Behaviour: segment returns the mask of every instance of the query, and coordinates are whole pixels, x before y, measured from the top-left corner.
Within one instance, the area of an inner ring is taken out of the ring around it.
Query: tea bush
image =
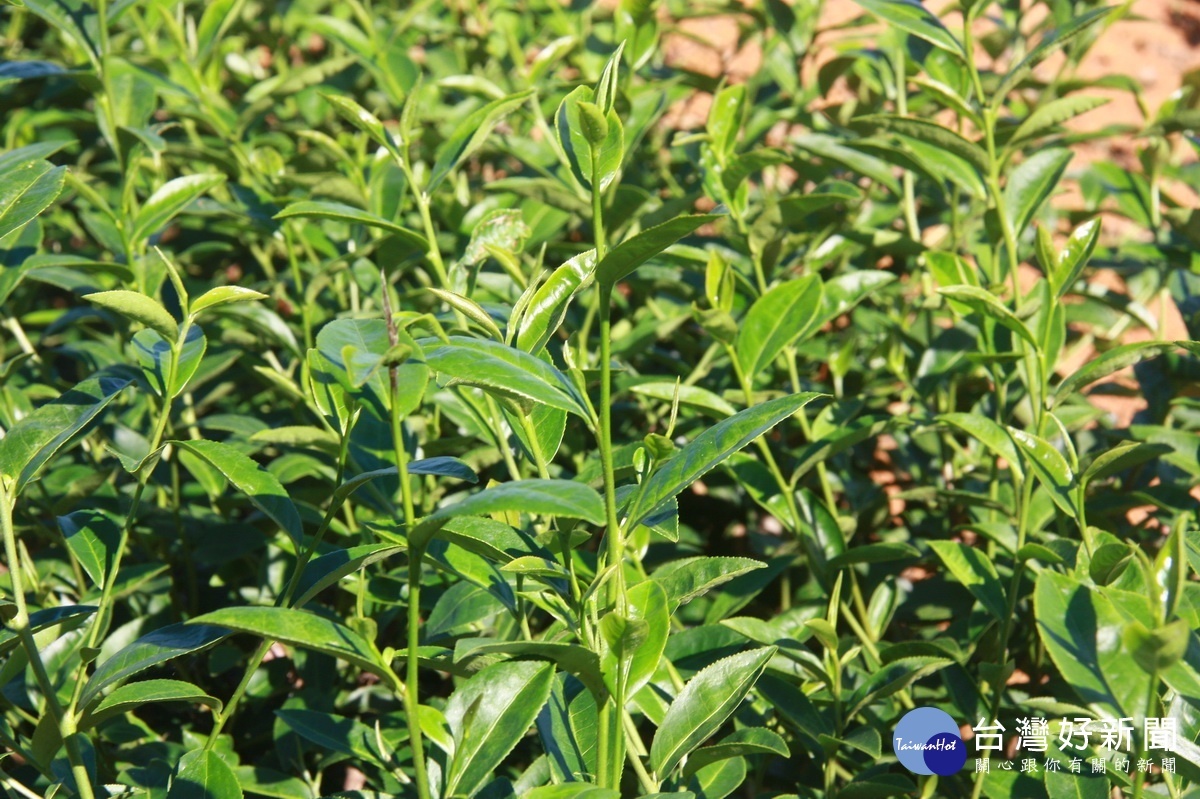
[[[860,21],[828,29],[819,2],[427,2],[27,0],[2,12],[0,237],[3,361],[0,374],[0,513],[6,565],[0,580],[0,776],[10,797],[615,797],[619,796],[1016,797],[1197,796],[1200,720],[1197,342],[1164,339],[1165,310],[1178,305],[1192,340],[1200,337],[1196,215],[1171,187],[1200,184],[1186,134],[1199,126],[1195,76],[1163,107],[1092,134],[1066,123],[1102,103],[1094,90],[1140,92],[1122,75],[1087,81],[1075,69],[1096,38],[1130,10],[1076,0],[924,6],[910,0],[863,0]],[[1016,755],[1031,717],[1049,720],[1036,767],[913,774],[892,753],[895,724],[916,706],[944,710],[993,764]],[[661,42],[685,18],[719,15],[762,60],[741,83],[671,66]],[[1071,164],[1077,143],[1113,134],[1135,136],[1141,165]],[[1171,768],[1130,765],[1155,754],[1146,719],[1178,728]],[[1126,721],[1126,742],[1073,737],[1067,724],[1088,718]],[[1106,393],[1141,401],[1131,422],[1101,410]],[[1102,217],[1124,216],[1137,236],[1104,236]],[[1050,201],[1067,183],[1078,188],[1075,212]]]

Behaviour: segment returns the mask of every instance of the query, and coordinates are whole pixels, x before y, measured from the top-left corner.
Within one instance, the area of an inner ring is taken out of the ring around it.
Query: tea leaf
[[[739,329],[735,345],[738,359],[744,375],[751,381],[764,367],[768,366],[783,349],[814,330],[820,319],[819,312],[823,299],[823,285],[818,275],[811,274],[778,285],[760,297],[749,310]]]
[[[614,286],[643,264],[704,224],[718,219],[723,214],[701,214],[679,217],[642,231],[611,249],[596,266],[595,275],[603,297],[610,294]]]
[[[12,496],[18,495],[48,461],[104,410],[120,391],[130,384],[128,380],[98,375],[81,382],[54,400],[41,406],[22,418],[10,428],[0,442],[0,474],[12,482],[8,493]]]
[[[198,174],[179,177],[169,181],[154,192],[141,208],[133,224],[132,238],[141,240],[161,229],[195,200],[225,182],[225,176],[216,174]]]
[[[219,442],[199,440],[171,442],[177,447],[195,455],[217,470],[236,488],[247,496],[251,503],[278,525],[298,546],[303,536],[301,519],[291,499],[276,477],[253,460],[231,445]]]
[[[84,298],[96,305],[114,311],[155,331],[172,345],[179,335],[177,322],[160,303],[142,294],[126,290],[113,290],[84,295]]]
[[[654,737],[650,752],[650,761],[657,776],[666,777],[685,756],[710,737],[734,711],[765,669],[768,662],[778,651],[774,646],[749,651],[723,659],[704,669],[691,679],[671,704]]]
[[[682,772],[685,779],[690,777],[703,768],[713,763],[730,758],[758,754],[778,755],[785,758],[791,756],[785,740],[777,733],[764,727],[750,727],[735,731],[716,744],[695,750],[690,754]]]
[[[430,349],[425,355],[425,363],[435,372],[452,379],[452,383],[476,386],[493,393],[528,403],[539,403],[587,418],[587,412],[567,378],[551,365],[525,352],[498,342],[478,340],[460,336],[452,336],[449,343]]]
[[[101,662],[85,685],[79,701],[79,708],[89,708],[105,689],[118,684],[138,673],[186,654],[196,653],[209,648],[228,637],[229,631],[223,628],[198,624],[172,624],[149,633],[117,651],[109,658]]]
[[[731,455],[744,447],[813,400],[825,395],[814,392],[807,392],[771,400],[743,411],[704,431],[646,480],[627,511],[626,528],[630,529]]]
[[[300,217],[330,219],[349,224],[359,224],[380,229],[396,236],[402,241],[415,249],[428,250],[429,244],[421,234],[376,215],[342,203],[327,201],[301,201],[289,205],[275,215],[274,219],[286,219]]]
[[[919,0],[854,0],[857,4],[891,25],[905,32],[918,37],[961,58],[965,58],[965,52],[962,45]]]
[[[431,194],[459,164],[480,148],[497,124],[536,94],[532,88],[491,102],[462,119],[451,136],[440,148],[425,192]]]
[[[459,687],[446,702],[445,716],[455,743],[455,751],[446,774],[446,795],[460,794],[473,795],[484,783],[488,775],[516,745],[524,735],[549,697],[554,671],[553,665],[524,661],[516,661],[497,664],[484,669]]]
[[[955,580],[967,588],[994,617],[999,620],[1005,619],[1009,612],[1004,596],[1004,591],[994,567],[979,550],[954,541],[930,541],[930,546],[954,576]]]
[[[384,671],[370,643],[350,628],[313,613],[295,608],[243,606],[227,608],[207,613],[190,620],[188,624],[204,624],[223,627],[234,631],[252,634],[268,640],[275,640],[337,657],[374,674],[384,676]]]
[[[596,266],[595,249],[590,249],[570,259],[557,268],[536,291],[521,318],[516,341],[517,348],[535,354],[543,348],[561,325],[571,301],[592,277]]]
[[[0,171],[0,239],[28,223],[49,207],[61,193],[66,177],[66,167],[54,167],[47,161],[33,161]]]
[[[1004,192],[1009,221],[1016,236],[1020,237],[1030,222],[1058,185],[1066,168],[1072,157],[1071,150],[1051,148],[1037,152],[1026,159],[1015,169],[1010,172]]]
[[[218,712],[222,707],[221,701],[209,695],[192,683],[170,679],[151,679],[121,686],[102,699],[85,717],[81,722],[81,728],[87,728],[99,724],[108,718],[137,709],[146,703],[169,702],[192,702],[204,705]]]
[[[217,753],[206,749],[200,749],[185,753],[179,761],[177,770],[166,799],[242,799],[243,792],[233,771]]]
[[[451,519],[464,516],[482,516],[491,514],[514,512],[582,519],[594,525],[602,525],[604,517],[603,501],[594,489],[576,482],[564,480],[526,479],[492,486],[467,498],[438,510],[418,522],[408,536],[412,548],[422,548]]]

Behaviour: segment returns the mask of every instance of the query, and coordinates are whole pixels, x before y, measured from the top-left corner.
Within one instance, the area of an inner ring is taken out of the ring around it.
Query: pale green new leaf
[[[173,344],[179,335],[178,324],[168,311],[157,301],[135,291],[123,290],[113,290],[87,294],[83,298],[101,307],[111,310],[140,323],[160,334],[167,341]]]

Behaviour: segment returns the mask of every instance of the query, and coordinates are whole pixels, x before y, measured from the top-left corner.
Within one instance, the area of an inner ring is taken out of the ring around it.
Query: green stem
[[[61,737],[65,743],[72,774],[83,799],[95,799],[91,783],[77,740],[74,714],[64,711],[43,661],[31,628],[22,579],[22,566],[16,542],[12,516],[16,496],[9,494],[9,486],[0,486],[0,530],[3,536],[14,602],[18,608],[10,624],[17,633],[27,654],[37,682],[45,697],[46,705],[54,719]]]

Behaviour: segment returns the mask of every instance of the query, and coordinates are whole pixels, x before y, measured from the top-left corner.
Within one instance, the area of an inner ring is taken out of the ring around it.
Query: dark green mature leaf
[[[359,224],[380,229],[396,236],[414,248],[427,249],[429,245],[425,238],[419,233],[371,213],[343,203],[328,201],[300,201],[289,205],[273,217],[279,219],[298,218],[296,217],[330,219],[349,224]]]
[[[451,379],[453,384],[472,385],[524,404],[539,403],[586,418],[589,414],[570,381],[552,365],[521,350],[498,342],[454,336],[449,343],[431,347],[425,354],[425,361],[429,368]]]
[[[1083,585],[1072,577],[1045,570],[1039,574],[1034,593],[1035,616],[1041,640],[1067,683],[1100,716],[1118,718],[1135,714],[1144,700],[1150,677],[1140,668],[1123,642],[1124,618],[1104,595]]]
[[[84,295],[85,299],[99,306],[116,312],[142,324],[160,334],[166,341],[174,343],[179,334],[178,324],[160,303],[138,292],[123,290],[113,290]]]
[[[251,503],[271,519],[299,545],[303,535],[302,522],[293,502],[276,477],[238,449],[228,444],[212,441],[194,440],[173,442],[174,446],[192,453],[217,470],[233,485],[247,496]]]
[[[243,795],[242,790],[233,771],[216,752],[204,748],[186,753],[179,761],[178,766],[166,799],[241,799]]]
[[[730,758],[756,754],[777,755],[785,758],[791,756],[786,742],[778,733],[763,727],[749,727],[735,731],[716,744],[698,749],[690,754],[682,773],[685,779],[711,763]]]
[[[1002,620],[1008,617],[1008,610],[1003,588],[993,565],[980,550],[952,541],[930,541],[930,546],[954,576],[955,580],[967,588],[996,619]]]
[[[895,192],[900,192],[900,185],[888,163],[876,157],[850,147],[847,141],[829,135],[818,133],[806,133],[791,138],[793,144],[824,159],[833,161],[875,181]]]
[[[593,651],[578,644],[550,641],[499,641],[488,638],[464,638],[455,643],[454,662],[458,662],[488,655],[508,655],[515,659],[533,659],[550,661],[556,664],[559,670],[573,675],[588,688],[599,701],[606,696],[605,680],[602,676],[600,657]]]
[[[80,723],[81,730],[98,724],[111,717],[135,710],[147,703],[172,702],[192,702],[207,706],[218,712],[222,709],[222,702],[208,694],[192,683],[171,679],[152,679],[127,684],[116,689],[94,706]]]
[[[313,560],[307,565],[297,585],[296,597],[291,604],[294,607],[302,607],[321,591],[353,572],[405,550],[403,546],[391,544],[366,544],[329,553]]]
[[[961,58],[966,58],[963,46],[945,27],[919,0],[855,0],[858,4],[890,25],[920,38]]]
[[[1068,770],[1046,769],[1044,773],[1045,790],[1049,799],[1108,799],[1111,795],[1111,788],[1107,777],[1103,775],[1085,775],[1072,773]]]
[[[408,536],[411,547],[423,548],[434,535],[452,519],[465,516],[482,516],[498,513],[524,513],[582,519],[594,525],[602,525],[604,521],[604,504],[598,493],[589,486],[573,481],[557,479],[526,479],[492,486],[465,499],[440,509],[417,523]]]
[[[59,528],[68,547],[95,586],[99,587],[103,585],[120,542],[121,525],[111,513],[97,509],[93,510],[81,510],[58,518]]]
[[[484,669],[462,685],[450,696],[445,709],[445,717],[454,739],[455,751],[446,774],[446,795],[474,795],[483,785],[491,772],[524,736],[549,697],[554,671],[553,665],[529,661],[511,661],[497,664]]]
[[[542,349],[558,329],[574,296],[583,288],[592,277],[596,265],[595,250],[591,249],[570,259],[557,268],[545,282],[537,289],[521,318],[516,340],[517,347],[527,352],[536,353]]]
[[[1048,33],[1037,46],[1023,58],[1002,78],[993,95],[993,102],[1002,101],[1034,67],[1054,52],[1072,41],[1111,13],[1115,7],[1102,7],[1093,9],[1073,18],[1066,24]]]
[[[768,401],[743,411],[707,429],[684,447],[644,482],[627,512],[626,526],[630,529],[735,452],[741,449],[815,399],[824,395],[814,392],[805,392]]]
[[[96,612],[97,608],[91,605],[64,605],[34,611],[29,614],[28,626],[31,632],[37,632],[54,627],[61,627],[60,632],[73,629]],[[12,629],[0,629],[0,655],[17,646],[21,641],[20,635]]]
[[[1128,441],[1098,455],[1085,470],[1080,479],[1081,484],[1087,485],[1094,481],[1104,479],[1124,470],[1155,459],[1173,451],[1172,447],[1166,444]]]
[[[677,217],[654,227],[643,230],[610,250],[595,267],[595,274],[602,296],[608,296],[616,284],[651,259],[685,236],[689,235],[702,225],[720,218],[724,214],[714,213]]]
[[[570,782],[554,785],[547,785],[536,788],[524,794],[525,799],[620,799],[620,794],[616,790],[600,787],[582,782]]]
[[[33,161],[18,165],[14,168],[0,171],[0,239],[31,221],[49,207],[62,191],[66,175],[66,167],[54,167],[47,161]]]
[[[85,686],[78,706],[87,709],[106,688],[115,685],[140,672],[186,654],[203,651],[228,637],[229,631],[223,628],[199,624],[173,624],[147,634],[121,649],[99,665]]]
[[[954,663],[948,658],[924,656],[917,656],[895,660],[884,665],[856,688],[848,701],[850,714],[855,715],[873,703],[892,695],[915,682]]]
[[[982,414],[949,413],[940,415],[938,419],[955,427],[976,439],[998,456],[1003,458],[1018,480],[1024,479],[1019,452],[1008,431]]]
[[[322,616],[295,608],[243,606],[226,608],[201,615],[187,623],[217,625],[236,631],[253,634],[268,640],[275,640],[337,657],[372,673],[384,676],[384,670],[371,644],[352,629]]]
[[[1072,95],[1052,100],[1037,107],[1018,127],[1014,132],[1008,143],[1010,147],[1026,140],[1038,137],[1048,129],[1077,116],[1083,114],[1109,102],[1108,98]]]
[[[1077,391],[1112,374],[1142,361],[1175,350],[1177,346],[1174,342],[1157,342],[1151,341],[1120,345],[1090,360],[1058,385],[1054,392],[1055,399],[1065,400]]]
[[[169,181],[154,192],[141,208],[133,225],[132,237],[139,240],[157,232],[196,199],[225,182],[225,176],[217,174],[198,174],[179,177]]]
[[[11,495],[16,496],[34,478],[42,466],[94,419],[131,381],[99,375],[84,380],[54,400],[36,409],[13,425],[0,441],[0,473],[11,482]]]
[[[947,151],[964,160],[982,173],[988,172],[988,154],[979,144],[968,140],[956,132],[933,121],[919,118],[885,114],[876,114],[855,118],[854,123],[880,127]]]
[[[815,330],[821,319],[819,313],[823,299],[823,285],[819,276],[815,273],[781,283],[760,297],[748,311],[739,329],[735,347],[739,363],[746,378],[752,382],[758,372],[771,363],[783,348]]]
[[[450,137],[439,149],[428,184],[425,188],[426,193],[432,194],[455,168],[473,153],[480,148],[499,122],[522,105],[535,94],[535,89],[529,89],[493,101],[478,109],[461,120]]]
[[[1063,148],[1051,148],[1035,152],[1010,172],[1004,191],[1006,209],[1011,227],[1018,238],[1022,235],[1028,225],[1058,185],[1073,155],[1070,150]]]
[[[359,758],[365,763],[385,768],[391,759],[380,749],[375,730],[355,719],[309,709],[286,708],[275,711],[275,715],[289,728],[306,740],[332,752]]]
[[[875,542],[854,546],[829,560],[829,569],[836,570],[852,565],[862,563],[885,563],[919,556],[921,552],[911,545],[903,542]]]
[[[653,573],[652,579],[663,587],[671,610],[700,596],[717,586],[753,570],[766,568],[767,564],[753,559],[733,557],[695,557],[669,561]]]
[[[457,458],[446,456],[439,456],[415,460],[407,464],[407,470],[410,475],[431,475],[454,478],[472,483],[478,483],[478,475],[465,463]],[[393,466],[361,473],[345,480],[335,491],[332,497],[332,504],[339,505],[347,498],[364,485],[380,477],[396,477],[399,473],[398,467]]]
[[[673,701],[655,735],[651,746],[650,761],[655,773],[661,778],[669,775],[683,758],[715,733],[734,711],[765,669],[778,648],[772,646],[745,652],[720,660],[697,673]]]
[[[1008,328],[1035,347],[1039,346],[1036,339],[1027,326],[992,293],[976,286],[962,285],[938,288],[938,292],[954,301],[962,303],[974,311],[990,318]]]

